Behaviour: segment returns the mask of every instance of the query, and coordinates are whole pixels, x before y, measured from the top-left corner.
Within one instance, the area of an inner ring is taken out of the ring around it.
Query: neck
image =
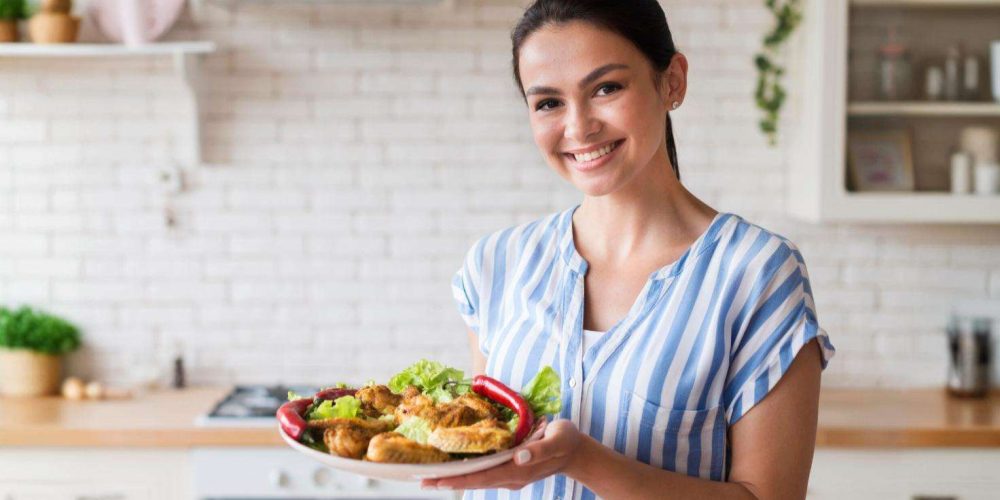
[[[574,215],[574,236],[579,250],[585,258],[621,264],[639,255],[657,255],[669,250],[687,248],[707,227],[717,212],[699,200],[678,181],[664,152],[626,185],[611,193],[601,196],[586,196]]]

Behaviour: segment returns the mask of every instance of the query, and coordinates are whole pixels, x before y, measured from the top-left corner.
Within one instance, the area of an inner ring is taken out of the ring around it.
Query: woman
[[[530,6],[513,32],[514,75],[527,103],[534,139],[552,169],[584,194],[581,205],[526,224],[500,231],[476,241],[452,285],[469,333],[476,369],[519,388],[545,365],[552,365],[562,376],[563,406],[560,416],[546,426],[543,437],[517,453],[513,462],[476,474],[424,482],[424,487],[467,489],[466,498],[804,498],[814,446],[820,373],[834,352],[826,333],[818,326],[805,265],[794,244],[732,214],[717,213],[681,185],[670,115],[684,101],[688,61],[674,48],[664,13],[655,0],[539,0]]]

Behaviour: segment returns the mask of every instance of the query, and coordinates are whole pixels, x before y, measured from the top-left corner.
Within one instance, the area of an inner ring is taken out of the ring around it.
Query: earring
[[[680,104],[680,102],[678,101],[674,101],[672,104],[672,110],[675,110],[679,108]]]

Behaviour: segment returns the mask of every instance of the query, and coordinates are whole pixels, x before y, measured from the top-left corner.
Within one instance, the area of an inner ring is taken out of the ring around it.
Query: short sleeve
[[[783,240],[765,262],[751,284],[733,326],[736,333],[733,337],[729,368],[723,394],[723,401],[729,426],[734,424],[774,388],[803,346],[816,338],[820,348],[824,370],[835,351],[826,331],[819,326],[805,262],[797,248],[790,242]]]
[[[480,334],[479,321],[480,299],[480,292],[482,253],[483,240],[480,240],[469,249],[462,265],[452,277],[452,289],[453,297],[456,302],[460,316],[469,328],[478,335]]]

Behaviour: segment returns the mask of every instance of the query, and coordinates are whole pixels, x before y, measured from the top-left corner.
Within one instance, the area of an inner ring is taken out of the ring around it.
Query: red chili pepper
[[[276,416],[279,422],[281,429],[289,436],[298,441],[300,441],[306,430],[306,422],[303,415],[308,408],[313,402],[313,398],[300,398],[283,404],[277,411]]]
[[[350,388],[334,388],[330,388],[324,389],[316,393],[314,397],[315,400],[329,400],[334,401],[339,398],[345,396],[354,396],[358,390]]]
[[[476,393],[503,405],[515,412],[519,418],[517,427],[514,434],[514,444],[517,445],[525,439],[534,427],[535,421],[534,414],[529,404],[520,394],[496,379],[483,375],[478,375],[473,378],[471,389]]]

